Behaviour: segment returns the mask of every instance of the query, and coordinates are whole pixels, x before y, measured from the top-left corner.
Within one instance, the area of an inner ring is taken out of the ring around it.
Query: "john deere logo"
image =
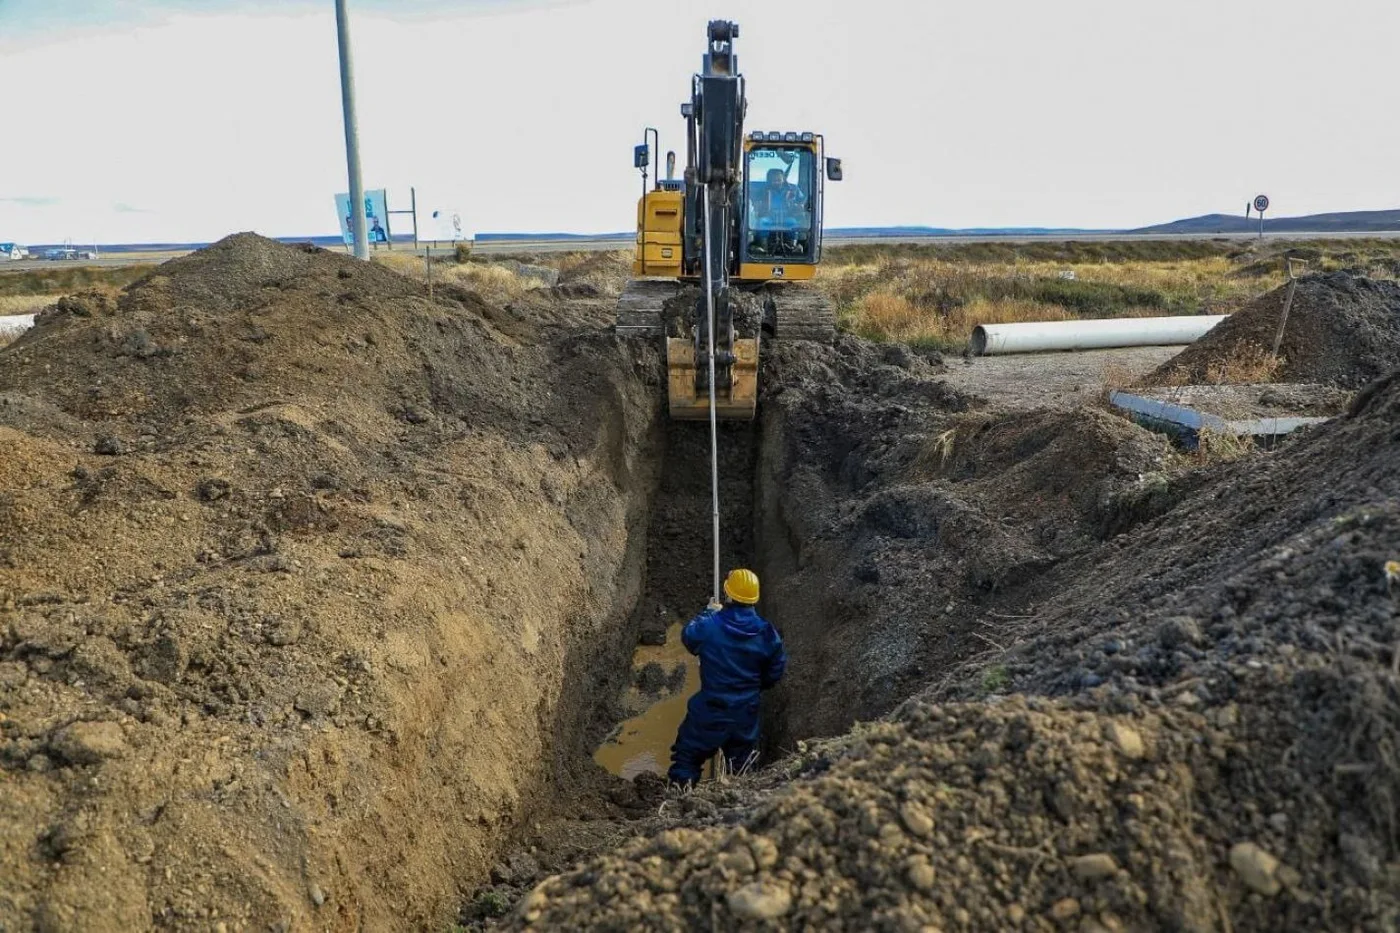
[[[776,278],[784,277],[785,273],[785,267],[777,266],[772,268],[771,275]]]

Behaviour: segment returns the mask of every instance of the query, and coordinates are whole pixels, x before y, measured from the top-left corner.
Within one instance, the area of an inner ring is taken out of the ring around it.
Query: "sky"
[[[470,231],[607,233],[631,229],[641,182],[630,153],[648,124],[685,159],[681,104],[703,52],[708,18],[739,21],[738,60],[748,82],[749,129],[811,130],[825,134],[828,154],[842,157],[846,180],[827,188],[826,225],[1131,227],[1211,212],[1240,213],[1253,194],[1268,193],[1273,216],[1400,207],[1400,75],[1393,64],[1400,5],[1388,0],[1172,0],[861,0],[729,0],[704,7],[682,0],[349,0],[365,185],[389,190],[390,208],[407,208],[410,185],[418,190],[420,210],[458,210]],[[333,0],[0,0],[0,242],[204,242],[243,229],[283,237],[335,233],[334,194],[347,189]]]

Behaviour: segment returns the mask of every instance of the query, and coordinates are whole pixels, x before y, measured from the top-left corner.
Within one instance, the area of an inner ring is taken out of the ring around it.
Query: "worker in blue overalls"
[[[759,736],[759,692],[775,685],[782,677],[788,660],[778,630],[753,609],[759,599],[759,577],[748,569],[735,569],[724,582],[725,603],[713,602],[685,626],[681,638],[686,649],[700,659],[701,688],[690,700],[671,753],[669,780],[677,786],[697,783],[704,762],[721,750],[731,772],[740,773],[756,759]]]

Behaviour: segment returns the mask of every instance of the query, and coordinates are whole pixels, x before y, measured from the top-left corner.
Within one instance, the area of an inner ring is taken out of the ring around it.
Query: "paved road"
[[[992,243],[1021,244],[1044,242],[1190,241],[1219,239],[1245,241],[1257,239],[1256,233],[1185,234],[1110,234],[973,235],[933,236],[826,236],[822,242],[828,246],[867,244],[947,244]],[[474,245],[474,251],[484,255],[523,253],[618,250],[630,249],[633,243],[631,234],[618,237],[524,240],[488,240]],[[31,260],[0,262],[0,272],[80,266],[123,266],[144,263],[155,263],[186,254],[186,251],[155,254],[111,254],[95,260]],[[1266,239],[1276,241],[1369,239],[1400,239],[1400,230],[1394,231],[1346,231],[1322,233],[1268,233]],[[396,250],[407,251],[410,246],[398,245]]]

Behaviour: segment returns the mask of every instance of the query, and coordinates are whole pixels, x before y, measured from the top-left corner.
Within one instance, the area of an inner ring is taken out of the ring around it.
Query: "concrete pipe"
[[[1189,345],[1227,317],[1222,315],[1195,315],[1148,318],[1132,318],[977,325],[972,334],[971,349],[974,355],[986,355],[1141,346]]]
[[[9,339],[15,338],[33,326],[35,319],[35,315],[0,315],[0,338]]]

